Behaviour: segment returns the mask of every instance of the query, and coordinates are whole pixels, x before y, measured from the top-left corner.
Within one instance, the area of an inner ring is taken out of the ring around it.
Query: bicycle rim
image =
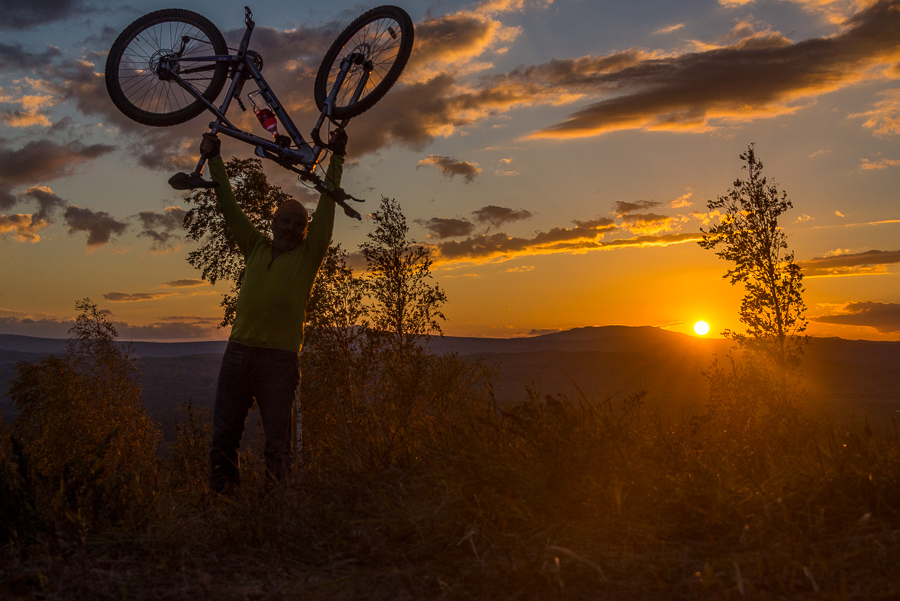
[[[158,126],[174,125],[188,120],[200,114],[205,108],[204,104],[173,80],[161,79],[157,68],[161,60],[174,57],[187,58],[227,54],[227,47],[219,31],[204,18],[188,11],[169,9],[150,14],[132,24],[113,45],[107,67],[107,87],[114,102],[125,115],[144,124]],[[178,61],[175,71],[202,96],[213,101],[221,90],[227,75],[227,66],[217,61],[186,61]]]
[[[352,66],[336,96],[332,116],[336,119],[350,118],[367,110],[382,98],[398,79],[410,56],[413,43],[413,24],[407,13],[398,7],[384,6],[369,11],[350,24],[335,41],[322,63],[316,80],[315,93],[317,105],[322,109],[326,98],[334,88],[344,59],[355,53],[363,56],[365,60],[371,62],[372,70],[358,98],[354,98],[361,80],[365,75],[363,65],[357,64]]]

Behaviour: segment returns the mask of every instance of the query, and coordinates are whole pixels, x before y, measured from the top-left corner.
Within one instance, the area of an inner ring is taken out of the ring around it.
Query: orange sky
[[[398,200],[408,220],[411,236],[434,250],[436,279],[449,294],[447,335],[518,336],[588,325],[654,325],[689,333],[699,318],[711,323],[712,334],[741,327],[736,320],[742,291],[721,278],[728,266],[696,244],[701,228],[714,222],[705,205],[742,176],[740,154],[752,143],[770,176],[794,203],[782,224],[804,272],[810,334],[900,341],[900,268],[900,0],[619,2],[595,3],[571,0],[491,0],[404,3],[416,23],[416,48],[400,84],[375,108],[352,122],[344,186],[374,209],[381,194]],[[203,117],[174,128],[149,129],[124,119],[108,100],[101,76],[106,52],[117,32],[143,11],[112,1],[101,12],[77,2],[46,8],[16,5],[5,20],[0,56],[0,191],[0,332],[64,337],[79,298],[89,297],[111,313],[124,338],[170,340],[215,337],[223,285],[211,288],[184,260],[191,247],[180,232],[184,199],[165,185],[171,172],[193,167]],[[344,1],[301,8],[281,1],[253,7],[258,25],[252,46],[264,56],[267,78],[305,132],[313,123],[311,80],[330,41],[359,9]],[[242,27],[243,3],[200,1],[182,3],[216,22],[233,44]],[[354,252],[373,226],[338,217],[334,240]],[[267,175],[306,203],[315,201],[289,174],[268,164]],[[250,155],[238,142],[225,141],[224,154]]]

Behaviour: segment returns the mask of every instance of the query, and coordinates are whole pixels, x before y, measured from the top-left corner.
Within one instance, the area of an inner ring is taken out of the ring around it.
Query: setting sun
[[[699,321],[694,324],[694,330],[696,334],[701,336],[706,335],[710,331],[710,327],[708,323],[704,321]]]

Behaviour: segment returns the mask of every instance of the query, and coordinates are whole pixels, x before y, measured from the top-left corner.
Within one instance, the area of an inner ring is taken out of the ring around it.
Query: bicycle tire
[[[144,125],[162,127],[183,123],[201,114],[206,107],[203,102],[192,96],[176,82],[161,79],[155,68],[161,56],[175,53],[184,40],[188,40],[182,56],[228,55],[228,49],[223,36],[217,27],[202,15],[184,9],[164,9],[149,13],[135,20],[120,34],[112,46],[106,63],[105,78],[108,93],[115,106],[127,117]],[[200,63],[186,63],[180,73],[211,103],[215,100],[224,86],[228,73],[228,66],[220,60]]]
[[[356,88],[362,68],[357,66],[350,70],[337,98],[330,117],[335,120],[348,119],[360,115],[381,100],[399,78],[411,55],[414,37],[414,27],[410,17],[402,8],[386,5],[371,9],[360,16],[347,26],[333,43],[323,59],[317,74],[314,89],[315,102],[319,110],[323,110],[327,98],[335,82],[335,77],[345,56],[358,50],[363,50],[367,59],[372,60],[374,68],[360,98],[353,102],[351,97]]]

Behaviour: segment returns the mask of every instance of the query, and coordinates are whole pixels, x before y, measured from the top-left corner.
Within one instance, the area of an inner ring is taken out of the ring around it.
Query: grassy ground
[[[2,508],[7,542],[0,551],[0,597],[14,599],[329,599],[900,599],[900,439],[895,432],[849,431],[805,420],[787,430],[763,422],[734,435],[661,419],[635,396],[617,403],[533,398],[499,412],[482,400],[399,427],[389,454],[376,434],[325,428],[307,432],[304,468],[285,483],[268,486],[255,452],[244,458],[244,484],[235,497],[214,496],[205,489],[205,429],[201,420],[184,429],[173,453],[154,473],[66,481],[36,476],[9,442],[3,449]]]

